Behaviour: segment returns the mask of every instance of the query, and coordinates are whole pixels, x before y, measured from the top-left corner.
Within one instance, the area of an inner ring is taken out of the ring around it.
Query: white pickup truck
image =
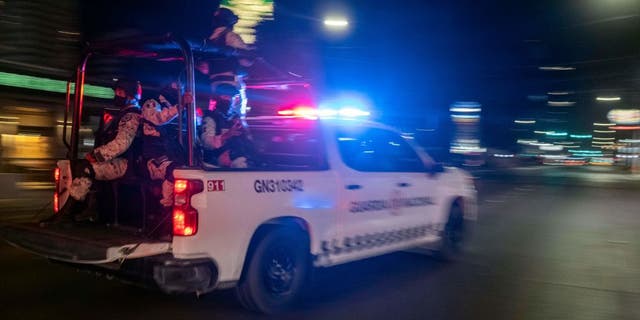
[[[235,287],[240,300],[246,308],[268,313],[285,308],[298,298],[314,267],[326,267],[401,250],[434,250],[445,256],[456,255],[470,222],[476,219],[476,192],[471,177],[462,170],[442,167],[431,160],[429,156],[397,132],[383,125],[354,119],[323,119],[291,115],[247,118],[256,151],[256,166],[246,169],[205,169],[190,157],[190,164],[175,171],[175,204],[171,214],[173,233],[171,237],[148,236],[148,226],[144,228],[145,205],[157,199],[143,200],[141,204],[125,199],[131,188],[101,204],[121,218],[104,223],[83,223],[41,226],[34,224],[9,225],[0,229],[1,236],[14,245],[61,263],[93,270],[157,287],[168,293],[204,293],[217,289]],[[71,173],[68,160],[59,160],[56,178],[56,206],[64,204]],[[142,228],[123,228],[123,206],[141,205]],[[78,68],[74,121],[81,119],[84,68]],[[77,154],[79,125],[73,124],[71,154]],[[191,106],[189,119],[189,143],[193,138],[195,109]],[[114,181],[112,190],[125,188],[130,182]],[[193,58],[186,54],[188,65],[191,69]],[[179,43],[188,54],[188,44]]]

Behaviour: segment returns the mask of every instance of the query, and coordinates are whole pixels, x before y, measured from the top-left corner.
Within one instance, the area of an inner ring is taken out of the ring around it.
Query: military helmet
[[[233,26],[234,25],[238,22],[239,17],[233,13],[230,9],[222,7],[221,6],[214,14],[214,27],[224,26],[229,27]]]

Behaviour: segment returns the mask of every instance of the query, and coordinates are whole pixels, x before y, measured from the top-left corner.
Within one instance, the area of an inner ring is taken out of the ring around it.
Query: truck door
[[[412,229],[424,224],[418,210],[408,210],[410,205],[416,205],[420,199],[412,199],[419,193],[412,188],[418,185],[415,180],[418,176],[425,177],[421,161],[410,146],[397,134],[388,130],[377,128],[342,128],[335,131],[338,149],[344,165],[342,177],[342,197],[339,221],[341,226],[337,243],[332,246],[333,250],[352,252],[357,256],[359,251],[371,254],[389,250],[417,235],[417,230]]]
[[[403,217],[404,228],[408,230],[417,230],[418,236],[427,236],[432,235],[432,230],[438,213],[439,197],[438,175],[428,175],[425,167],[424,162],[417,153],[415,148],[408,143],[401,135],[391,131],[387,131],[385,135],[386,143],[386,154],[392,164],[393,169],[396,174],[393,187],[397,189],[399,197],[395,198],[394,210],[391,214],[400,215]]]

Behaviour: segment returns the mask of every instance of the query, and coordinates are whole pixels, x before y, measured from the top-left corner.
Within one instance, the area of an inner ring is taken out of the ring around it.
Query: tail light
[[[53,202],[53,207],[54,213],[57,213],[59,210],[59,196],[57,190],[55,193],[54,191]]]
[[[173,234],[177,236],[191,236],[196,234],[198,227],[198,211],[191,206],[191,197],[196,194],[200,193],[204,190],[204,186],[202,180],[179,180],[174,181],[174,204],[172,216],[173,216]]]
[[[54,175],[55,189],[53,197],[53,207],[54,213],[58,213],[60,208],[59,207],[59,199],[60,179],[60,167],[55,167],[53,175]]]

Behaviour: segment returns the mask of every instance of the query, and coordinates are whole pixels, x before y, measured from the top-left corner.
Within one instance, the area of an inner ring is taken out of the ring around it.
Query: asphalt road
[[[553,183],[544,178],[545,174],[536,173],[526,177],[491,177],[477,181],[480,192],[480,218],[463,260],[452,263],[439,262],[429,257],[399,253],[317,271],[307,299],[290,312],[271,317],[275,319],[610,319],[640,319],[640,190],[632,185],[616,184],[604,186],[598,183]],[[0,319],[252,319],[269,318],[243,310],[235,300],[233,291],[220,291],[197,298],[193,296],[170,296],[73,270],[0,243]]]

